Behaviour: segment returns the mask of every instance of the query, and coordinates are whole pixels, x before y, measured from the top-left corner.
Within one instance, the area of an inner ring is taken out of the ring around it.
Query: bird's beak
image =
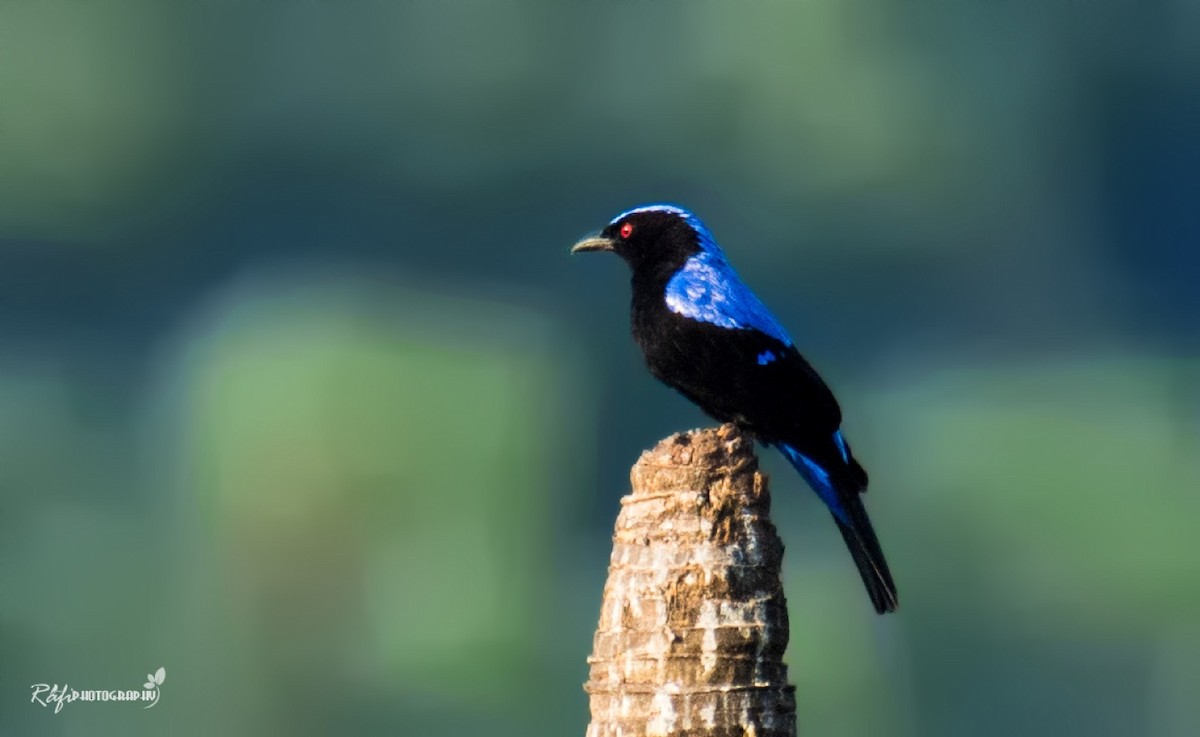
[[[612,239],[598,235],[587,237],[579,241],[572,247],[570,252],[574,254],[591,251],[614,251],[616,244]]]

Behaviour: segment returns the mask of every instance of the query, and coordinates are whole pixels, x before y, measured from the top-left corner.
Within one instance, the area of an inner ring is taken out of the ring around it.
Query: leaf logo
[[[143,687],[147,690],[155,690],[165,681],[165,667],[160,667],[155,673],[147,675],[147,681]],[[157,703],[157,694],[154,701],[144,708],[150,708]]]
[[[144,685],[144,688],[151,690],[162,684],[165,679],[165,667],[161,667],[153,674],[147,674],[147,681]]]

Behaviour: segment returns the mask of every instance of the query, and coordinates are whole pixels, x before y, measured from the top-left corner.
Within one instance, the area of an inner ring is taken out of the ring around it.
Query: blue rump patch
[[[845,511],[839,501],[830,481],[830,474],[813,461],[786,444],[779,443],[777,446],[806,481],[840,521],[849,524]]]
[[[840,430],[834,432],[834,440],[839,450],[844,462],[849,463],[849,455],[847,446]]]

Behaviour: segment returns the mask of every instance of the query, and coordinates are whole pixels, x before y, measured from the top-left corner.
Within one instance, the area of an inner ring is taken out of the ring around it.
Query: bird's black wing
[[[731,329],[667,313],[634,333],[644,351],[649,368],[656,377],[681,392],[711,416],[721,421],[737,422],[765,442],[811,436],[829,438],[841,424],[840,408],[830,389],[795,347],[755,329]]]

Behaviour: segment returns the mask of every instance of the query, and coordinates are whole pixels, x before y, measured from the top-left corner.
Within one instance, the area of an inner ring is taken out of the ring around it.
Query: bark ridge
[[[789,637],[786,602],[780,578],[783,547],[769,518],[770,499],[765,476],[759,470],[752,439],[732,425],[675,434],[642,455],[631,471],[631,493],[623,498],[613,537],[613,547],[586,687],[593,716],[586,737],[744,737],[795,737],[795,698],[782,659]]]

